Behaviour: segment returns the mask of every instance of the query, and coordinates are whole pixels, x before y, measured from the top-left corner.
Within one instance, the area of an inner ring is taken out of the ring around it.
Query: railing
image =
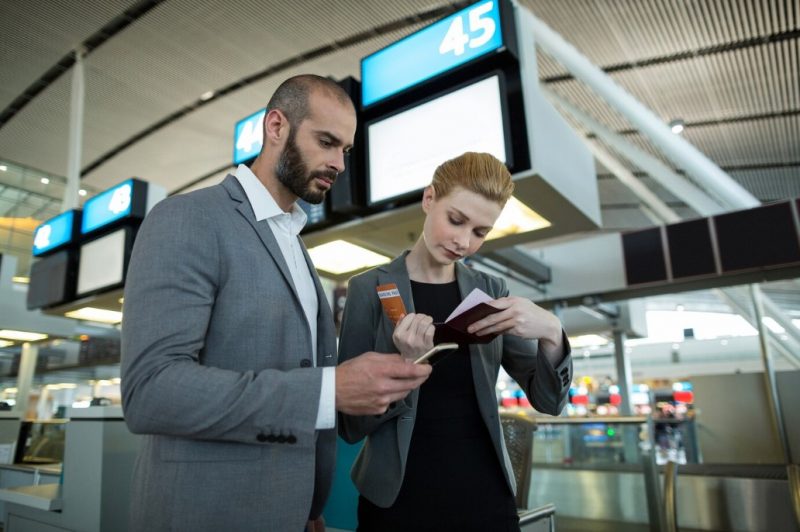
[[[555,532],[555,522],[554,517],[556,510],[556,506],[551,503],[540,506],[534,509],[528,510],[521,514],[519,524],[521,528],[528,525],[541,521],[545,519],[549,519],[549,528],[550,532]]]

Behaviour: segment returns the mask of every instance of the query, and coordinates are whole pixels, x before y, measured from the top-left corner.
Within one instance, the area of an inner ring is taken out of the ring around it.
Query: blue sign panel
[[[131,213],[133,194],[133,180],[131,179],[101,193],[86,201],[84,205],[81,232],[85,234],[126,216]]]
[[[301,199],[297,199],[297,203],[303,210],[307,216],[306,227],[312,226],[326,220],[326,211],[324,202],[317,204],[312,204]]]
[[[377,102],[504,46],[500,17],[499,0],[492,0],[479,3],[464,9],[409,36],[363,59],[361,63],[362,103],[365,107]]]
[[[234,137],[234,143],[233,164],[239,164],[252,158],[256,157],[259,153],[263,144],[263,121],[266,114],[266,108],[253,114],[237,122],[235,126]]]
[[[33,256],[39,256],[47,252],[63,245],[71,241],[73,233],[73,227],[75,215],[75,211],[70,210],[56,216],[48,220],[37,227],[34,233]]]

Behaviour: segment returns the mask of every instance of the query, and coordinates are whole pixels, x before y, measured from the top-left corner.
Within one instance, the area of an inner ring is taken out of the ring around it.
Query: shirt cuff
[[[319,403],[318,413],[315,427],[317,430],[334,429],[336,418],[335,405],[335,367],[325,367],[323,370],[322,382]]]

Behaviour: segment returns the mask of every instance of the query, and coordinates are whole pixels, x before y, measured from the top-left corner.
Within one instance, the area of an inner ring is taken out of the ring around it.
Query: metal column
[[[62,203],[62,212],[77,208],[79,203],[80,168],[81,164],[85,85],[83,62],[84,51],[79,49],[74,51],[75,57],[75,63],[73,67],[71,93],[68,158],[67,178]]]

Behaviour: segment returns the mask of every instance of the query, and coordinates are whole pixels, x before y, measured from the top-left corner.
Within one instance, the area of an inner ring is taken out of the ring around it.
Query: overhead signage
[[[46,221],[37,227],[34,233],[33,256],[39,256],[62,246],[72,241],[74,228],[76,221],[76,214],[78,211],[71,210],[60,214]]]
[[[135,179],[130,179],[87,200],[84,205],[81,229],[81,234],[87,234],[123,218],[131,216],[144,217],[149,184]]]
[[[234,133],[234,141],[233,164],[237,165],[256,157],[260,152],[263,142],[263,121],[266,114],[266,108],[259,111],[241,120],[236,123]]]
[[[504,43],[499,4],[501,0],[491,0],[478,3],[464,9],[400,40],[361,60],[362,103],[365,108],[420,83],[503,47]]]

